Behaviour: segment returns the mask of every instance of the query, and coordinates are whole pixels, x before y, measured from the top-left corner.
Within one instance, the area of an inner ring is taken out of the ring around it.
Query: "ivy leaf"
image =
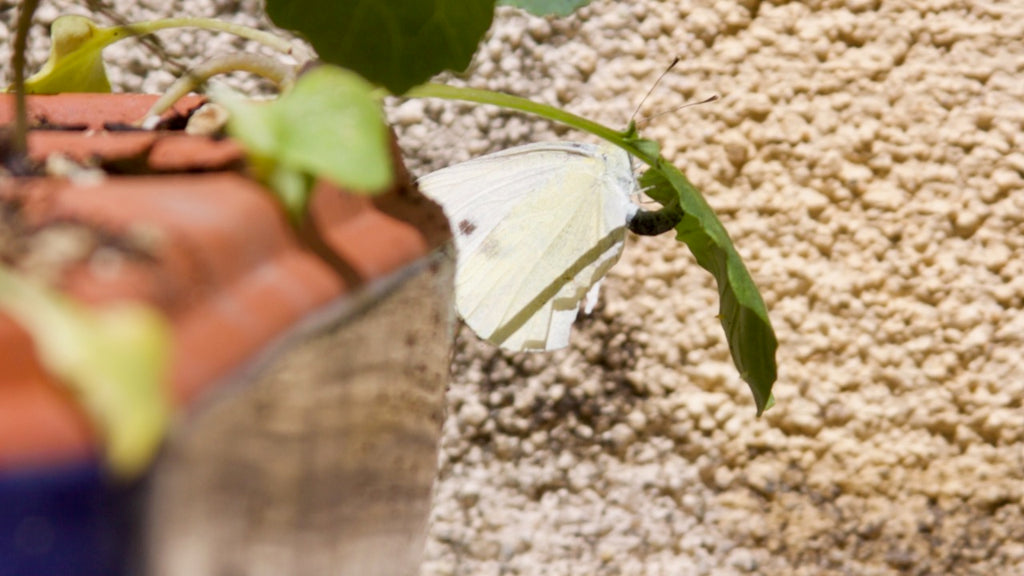
[[[687,244],[700,265],[715,277],[720,295],[720,320],[724,329],[734,363],[753,393],[758,415],[773,405],[772,387],[777,378],[776,354],[777,341],[762,298],[725,229],[703,197],[677,168],[659,157],[656,165],[644,174],[640,181],[647,195],[665,205],[679,204],[685,214],[676,227],[677,239]]]
[[[491,25],[495,0],[266,0],[266,12],[277,26],[296,31],[308,39],[323,61],[354,70],[375,84],[382,85],[395,94],[401,94],[444,70],[465,70],[481,39]]]
[[[301,180],[312,183],[313,179],[299,178],[303,175],[323,178],[351,191],[371,194],[385,191],[393,181],[394,173],[388,134],[379,103],[375,98],[370,84],[353,72],[329,65],[322,65],[301,76],[291,90],[272,102],[249,101],[224,89],[213,90],[213,99],[229,110],[228,130],[246,149],[293,218],[304,213],[310,186],[301,191],[295,184]],[[287,186],[273,186],[285,182]]]
[[[552,15],[562,17],[569,15],[579,8],[590,3],[591,0],[498,0],[498,5],[510,6],[522,9],[535,15],[540,16]]]
[[[170,422],[171,402],[164,388],[171,342],[170,332],[162,316],[148,307],[138,303],[125,303],[98,310],[85,307],[42,285],[25,279],[0,265],[0,309],[27,330],[33,339],[40,361],[49,372],[64,383],[79,401],[104,439],[105,456],[112,471],[123,478],[140,474],[156,453]]]
[[[127,35],[122,28],[101,28],[85,16],[65,15],[57,18],[51,25],[51,48],[48,60],[40,71],[25,80],[25,93],[44,94],[54,94],[68,92],[96,92],[109,93],[111,89],[102,58],[102,52],[105,47]]]

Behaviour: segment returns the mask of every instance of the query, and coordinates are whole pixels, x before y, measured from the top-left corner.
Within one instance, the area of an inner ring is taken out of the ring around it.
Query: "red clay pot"
[[[327,184],[318,184],[310,209],[319,236],[349,272],[344,275],[301,242],[267,192],[245,174],[244,156],[235,142],[187,135],[180,131],[131,132],[103,128],[140,119],[156,97],[145,95],[69,94],[29,97],[30,118],[38,126],[71,126],[77,130],[34,130],[30,135],[30,158],[41,163],[56,152],[80,162],[98,162],[123,174],[107,176],[98,186],[61,178],[7,178],[0,180],[0,204],[28,236],[55,226],[82,227],[95,233],[99,245],[58,271],[53,284],[79,300],[98,306],[121,299],[142,299],[163,311],[174,325],[173,365],[166,381],[183,415],[153,473],[153,485],[143,497],[154,512],[144,521],[155,536],[146,543],[143,564],[158,574],[246,573],[249,560],[226,553],[226,546],[244,554],[281,539],[280,534],[293,534],[291,560],[278,564],[279,573],[321,573],[311,562],[350,562],[355,551],[389,536],[387,527],[366,536],[345,520],[323,520],[310,529],[328,543],[309,548],[298,540],[299,529],[286,524],[269,529],[262,540],[257,525],[230,536],[217,520],[181,502],[201,501],[208,514],[235,518],[254,513],[250,503],[230,503],[232,493],[270,499],[281,471],[267,467],[285,445],[300,458],[332,458],[331,446],[348,455],[353,443],[391,451],[402,446],[402,402],[421,401],[410,409],[426,422],[417,428],[429,461],[435,459],[450,341],[451,265],[437,254],[449,235],[441,210],[417,193],[402,167],[394,190],[374,199],[350,195]],[[96,459],[97,439],[78,405],[40,366],[26,332],[0,314],[0,472],[54,468]],[[291,487],[321,496],[344,517],[368,519],[338,503],[347,492],[388,490],[390,476],[406,469],[375,468],[352,455],[342,464],[294,463],[309,480]],[[320,417],[332,400],[315,401],[326,394],[352,413],[324,420],[322,430],[302,432],[323,455],[301,456],[302,447],[280,439],[274,426],[301,427]],[[426,514],[433,463],[425,474],[418,470],[413,524]],[[358,384],[377,357],[395,365],[365,389]],[[267,414],[304,401],[314,404],[281,417],[284,423],[267,423]],[[1,95],[0,123],[10,123],[14,99]],[[200,104],[200,98],[186,98],[172,112],[183,117]],[[423,530],[396,538],[415,550]],[[120,255],[105,266],[98,252],[105,246]],[[343,350],[318,344],[332,337]],[[207,546],[192,541],[196,534],[207,534]],[[360,558],[352,566],[368,566],[377,560]],[[291,493],[283,507],[294,509]],[[329,392],[326,382],[345,392]],[[411,279],[417,288],[401,288]],[[188,478],[205,478],[203,486]]]

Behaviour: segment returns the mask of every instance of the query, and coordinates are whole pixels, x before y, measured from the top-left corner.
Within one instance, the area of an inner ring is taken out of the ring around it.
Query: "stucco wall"
[[[631,239],[602,296],[603,308],[581,323],[569,351],[544,355],[501,355],[463,331],[449,406],[442,471],[425,574],[1024,574],[1024,102],[1024,3],[853,1],[844,2],[598,2],[574,19],[549,22],[504,12],[468,83],[531,95],[621,127],[673,55],[683,58],[643,107],[652,114],[717,93],[722,101],[657,116],[643,130],[685,171],[720,214],[764,295],[780,341],[777,406],[758,421],[746,388],[733,369],[717,318],[717,295],[711,279],[673,238]],[[419,125],[406,131],[410,151],[422,140],[433,163],[527,140],[578,137],[503,114],[451,116],[428,104],[423,115],[446,126],[442,137]]]

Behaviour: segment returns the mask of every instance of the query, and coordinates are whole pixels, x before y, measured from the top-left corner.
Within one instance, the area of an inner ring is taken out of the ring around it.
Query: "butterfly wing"
[[[621,255],[627,220],[636,210],[628,196],[636,187],[627,153],[609,145],[561,142],[526,145],[472,160],[427,175],[418,181],[421,191],[441,204],[452,224],[457,252],[456,303],[460,315],[477,334],[509,350],[552,349],[565,347],[581,301]]]

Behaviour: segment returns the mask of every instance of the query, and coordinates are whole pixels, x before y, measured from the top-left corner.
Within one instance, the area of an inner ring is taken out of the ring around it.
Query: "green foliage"
[[[495,0],[267,0],[266,11],[277,26],[300,32],[311,42],[322,60],[356,71],[372,82],[383,86],[393,93],[400,94],[444,70],[463,70],[468,66],[480,40],[491,25]]]
[[[169,330],[160,314],[141,304],[124,303],[99,310],[87,308],[41,285],[23,278],[0,265],[0,310],[18,322],[31,335],[40,360],[49,373],[60,379],[79,400],[104,439],[106,459],[114,473],[127,477],[140,473],[154,456],[168,427],[171,411],[171,404],[164,387],[171,341]]]
[[[642,156],[650,158],[656,158],[660,157],[660,144],[655,141],[639,137],[636,128],[635,123],[631,121],[625,132],[623,132],[623,136],[626,142],[638,150]],[[662,202],[663,205],[669,202]]]
[[[205,18],[170,18],[106,28],[99,27],[90,19],[75,15],[67,15],[56,18],[51,27],[51,50],[48,61],[41,70],[25,81],[26,93],[53,94],[68,92],[111,92],[102,57],[102,50],[113,43],[126,38],[145,35],[172,28],[193,27],[214,31],[231,33],[263,44],[282,53],[295,55],[296,46],[272,34],[229,22]]]
[[[576,10],[581,7],[589,4],[591,0],[498,0],[498,5],[510,6],[519,8],[538,16],[553,15],[561,17],[568,16]]]
[[[74,15],[64,15],[53,21],[51,28],[51,48],[48,60],[40,71],[25,80],[25,93],[52,94],[66,92],[110,92],[111,88],[106,73],[102,57],[102,51],[106,46],[125,36],[114,29],[100,28],[86,17]]]
[[[253,102],[226,91],[214,91],[214,99],[227,108],[230,114],[228,130],[244,147],[263,172],[264,178],[273,188],[295,222],[305,211],[312,179],[304,176],[319,176],[354,192],[375,193],[387,190],[394,176],[388,133],[379,104],[369,83],[353,72],[332,66],[322,64],[299,78],[292,89],[272,102]]]
[[[677,239],[687,244],[700,266],[709,271],[716,279],[720,297],[719,317],[726,335],[733,360],[741,376],[748,384],[753,394],[759,415],[774,403],[771,390],[777,376],[776,359],[777,341],[762,298],[725,229],[703,197],[680,171],[661,157],[656,157],[652,167],[641,177],[641,184],[652,198],[667,206],[679,205],[685,214],[676,227]]]

